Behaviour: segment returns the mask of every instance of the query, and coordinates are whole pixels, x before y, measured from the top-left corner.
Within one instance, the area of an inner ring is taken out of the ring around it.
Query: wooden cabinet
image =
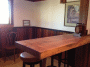
[[[66,0],[60,0],[60,3],[66,3]]]

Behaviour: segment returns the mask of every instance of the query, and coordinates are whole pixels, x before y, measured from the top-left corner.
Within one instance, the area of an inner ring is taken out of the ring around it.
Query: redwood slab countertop
[[[89,35],[81,37],[76,37],[71,34],[66,34],[64,35],[60,35],[47,37],[32,39],[27,40],[17,41],[15,43],[16,47],[23,50],[28,52],[32,54],[38,58],[41,59],[43,59],[50,56],[63,52],[77,47],[84,45],[88,43],[90,43],[90,36]]]

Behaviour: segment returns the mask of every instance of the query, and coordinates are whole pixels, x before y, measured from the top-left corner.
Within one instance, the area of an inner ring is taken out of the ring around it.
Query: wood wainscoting
[[[74,33],[72,32],[65,31],[52,29],[38,27],[15,27],[14,26],[13,31],[17,32],[17,37],[18,35],[17,40],[33,39],[36,38],[46,37],[50,36],[61,35],[63,34]]]

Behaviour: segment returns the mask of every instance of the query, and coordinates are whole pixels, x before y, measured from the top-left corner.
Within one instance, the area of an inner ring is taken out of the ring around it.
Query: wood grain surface
[[[50,56],[63,52],[77,47],[84,45],[88,43],[90,43],[90,36],[76,37],[75,37],[71,34],[63,34],[65,35],[61,35],[48,37],[39,38],[26,40],[18,41],[15,42],[17,48],[21,49],[30,53],[36,56],[37,58],[42,59],[43,59]]]

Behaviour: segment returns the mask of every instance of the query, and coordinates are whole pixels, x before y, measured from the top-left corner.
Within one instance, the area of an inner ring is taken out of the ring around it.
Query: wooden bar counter
[[[69,50],[75,48],[85,45],[88,43],[90,43],[90,35],[80,37],[76,37],[72,35],[74,34],[64,34],[66,35],[61,35],[46,37],[34,39],[24,40],[20,41],[16,41],[15,44],[17,48],[21,49],[30,53],[37,57],[37,58],[42,59],[43,59],[56,54]]]

